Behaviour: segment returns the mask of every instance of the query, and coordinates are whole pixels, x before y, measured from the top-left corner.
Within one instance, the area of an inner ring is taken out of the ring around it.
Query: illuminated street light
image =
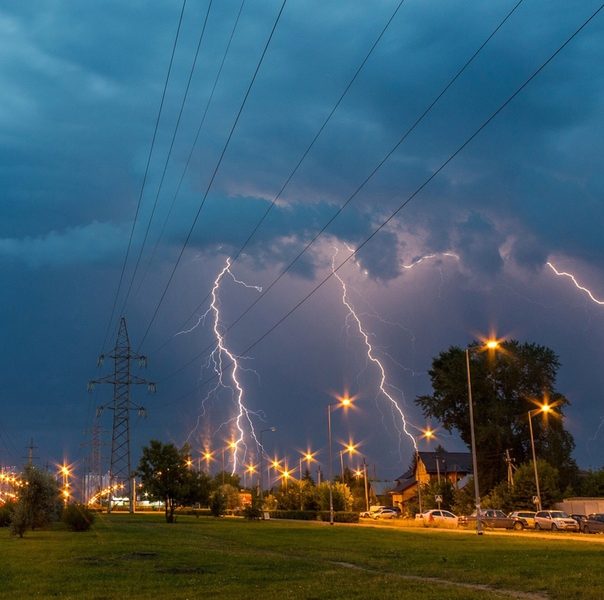
[[[70,487],[69,478],[71,474],[71,471],[68,465],[64,464],[59,466],[59,473],[62,477],[62,484],[61,493],[63,497],[64,504],[67,505],[70,497]]]
[[[252,464],[248,464],[244,472],[244,488],[247,489],[247,474],[252,475],[257,472],[256,466]]]
[[[470,362],[470,351],[475,349],[494,351],[499,347],[500,343],[497,339],[490,339],[485,342],[483,347],[479,348],[474,348],[466,347],[465,353],[466,357],[467,374],[468,396],[471,441],[471,447],[473,467],[473,473],[476,511],[477,535],[483,535],[482,524],[480,518],[480,496],[479,487],[475,437],[474,426],[474,420]]]
[[[420,440],[416,440],[416,471],[418,471],[417,484],[418,495],[419,513],[421,514],[423,513],[422,502],[421,487],[422,483],[419,477],[419,466],[420,462],[419,449],[417,442]],[[425,429],[421,429],[422,434],[418,439],[425,439],[429,441],[436,437],[436,431],[429,427]],[[437,467],[438,465],[438,459],[437,462]]]
[[[536,456],[532,423],[532,417],[537,414],[542,414],[547,415],[554,409],[547,401],[537,409],[528,411],[528,419],[532,452],[536,490],[536,495],[537,503],[536,501],[537,510],[541,512],[542,507],[539,482],[538,469],[536,460]]]
[[[317,461],[314,457],[316,453],[309,450],[305,452],[301,452],[301,455],[299,459],[299,477],[301,481],[303,476],[302,471],[302,462],[306,460],[307,468],[309,471],[311,463]]]
[[[208,451],[210,450],[204,450],[204,451],[202,455],[203,460],[206,462],[206,471],[209,476],[210,473],[210,464],[213,459],[213,454],[215,453]]]
[[[349,455],[349,458],[354,454],[359,452],[356,449],[358,445],[353,444],[350,440],[347,444],[341,444],[345,447],[339,451],[340,456],[341,472],[342,482],[344,479],[344,465],[343,456],[346,451]]]
[[[334,524],[333,493],[333,457],[332,442],[331,417],[332,407],[343,407],[346,409],[352,405],[352,400],[347,394],[343,397],[339,397],[337,403],[329,403],[327,406],[328,434],[329,462],[329,495],[330,525]]]
[[[281,472],[280,479],[282,480],[282,484],[285,490],[287,490],[288,484],[289,479],[292,478],[292,470],[288,469],[286,464]]]
[[[267,427],[269,428],[262,429],[259,433],[259,449],[260,453],[259,464],[258,490],[258,495],[260,499],[262,499],[263,491],[262,481],[263,475],[263,461],[264,449],[262,443],[262,438],[264,433],[269,432],[274,432],[278,429],[275,427]]]

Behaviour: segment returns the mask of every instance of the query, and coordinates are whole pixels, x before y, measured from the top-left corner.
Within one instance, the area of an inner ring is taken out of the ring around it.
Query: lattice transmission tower
[[[106,408],[113,411],[113,418],[109,483],[109,490],[108,512],[112,507],[112,497],[114,490],[121,489],[127,490],[130,501],[129,506],[130,513],[134,512],[135,495],[136,491],[133,484],[130,443],[130,411],[136,411],[141,415],[145,414],[144,407],[134,404],[131,398],[131,385],[147,385],[150,392],[155,392],[155,384],[132,374],[131,369],[131,360],[137,360],[140,367],[146,367],[147,360],[145,356],[133,353],[130,346],[125,317],[121,317],[117,338],[113,352],[109,356],[114,362],[114,373],[89,382],[90,392],[96,384],[113,384],[113,401],[111,405],[103,405],[98,408],[98,415]],[[101,355],[98,361],[98,367],[103,364],[105,356]]]

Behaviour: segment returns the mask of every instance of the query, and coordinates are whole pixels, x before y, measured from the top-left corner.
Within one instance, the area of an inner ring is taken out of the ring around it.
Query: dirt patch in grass
[[[546,600],[550,597],[546,595],[494,588],[488,585],[467,583],[431,577],[425,577],[395,573],[387,573],[346,562],[331,561],[331,564],[342,567],[379,575],[394,577],[400,579],[443,586],[461,588],[479,592],[488,592],[493,594],[525,600]]]

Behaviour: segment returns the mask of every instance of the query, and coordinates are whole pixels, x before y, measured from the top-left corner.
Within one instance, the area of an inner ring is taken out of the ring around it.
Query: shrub
[[[335,511],[334,514],[334,522],[345,523],[359,523],[359,513],[355,512],[343,511]],[[321,511],[319,514],[320,520],[325,521],[329,521],[330,517],[330,511]]]
[[[286,510],[276,510],[274,511],[270,511],[270,517],[274,519],[284,519],[307,520],[317,520],[317,511]]]
[[[23,502],[18,502],[13,511],[11,516],[10,531],[12,535],[17,535],[22,539],[26,530],[30,525],[31,520],[26,506]]]
[[[95,519],[95,514],[84,505],[80,504],[69,504],[64,509],[62,515],[62,521],[73,531],[88,531]]]
[[[225,514],[227,506],[227,498],[225,494],[219,489],[214,492],[211,496],[210,501],[210,510],[213,516],[219,517]]]
[[[242,513],[243,517],[249,520],[260,519],[262,515],[262,511],[258,506],[248,505],[243,509]]]
[[[15,504],[14,502],[8,502],[0,506],[0,527],[8,527],[10,524],[13,512],[14,512]]]

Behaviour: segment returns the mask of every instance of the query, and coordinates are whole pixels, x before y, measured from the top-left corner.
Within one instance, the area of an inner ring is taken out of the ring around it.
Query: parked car
[[[449,511],[445,510],[432,509],[416,515],[416,520],[422,520],[424,524],[448,524],[454,526],[458,526],[458,517]]]
[[[538,511],[535,516],[535,529],[540,530],[552,530],[550,531],[562,530],[579,531],[579,524],[564,511]]]
[[[378,510],[371,512],[370,516],[374,519],[391,519],[396,518],[400,515],[396,510],[387,507],[383,507]]]
[[[602,513],[589,514],[583,524],[583,529],[582,529],[584,533],[599,533],[604,532],[604,514]]]
[[[517,522],[513,518],[509,517],[501,510],[489,509],[484,509],[480,511],[480,516],[479,520],[484,527],[495,528],[513,529]],[[460,517],[459,524],[466,526],[476,523],[476,511],[469,516],[465,517]]]
[[[507,515],[515,521],[514,529],[518,530],[528,528],[534,528],[535,524],[535,520],[534,519],[535,515],[535,511],[514,511]]]
[[[364,517],[367,518],[372,517],[374,513],[382,509],[387,508],[389,508],[383,505],[371,505],[369,511],[363,511],[360,513],[360,517]]]
[[[588,518],[586,515],[580,514],[570,514],[569,516],[577,522],[579,526],[579,530],[582,531],[584,530],[584,525]]]

